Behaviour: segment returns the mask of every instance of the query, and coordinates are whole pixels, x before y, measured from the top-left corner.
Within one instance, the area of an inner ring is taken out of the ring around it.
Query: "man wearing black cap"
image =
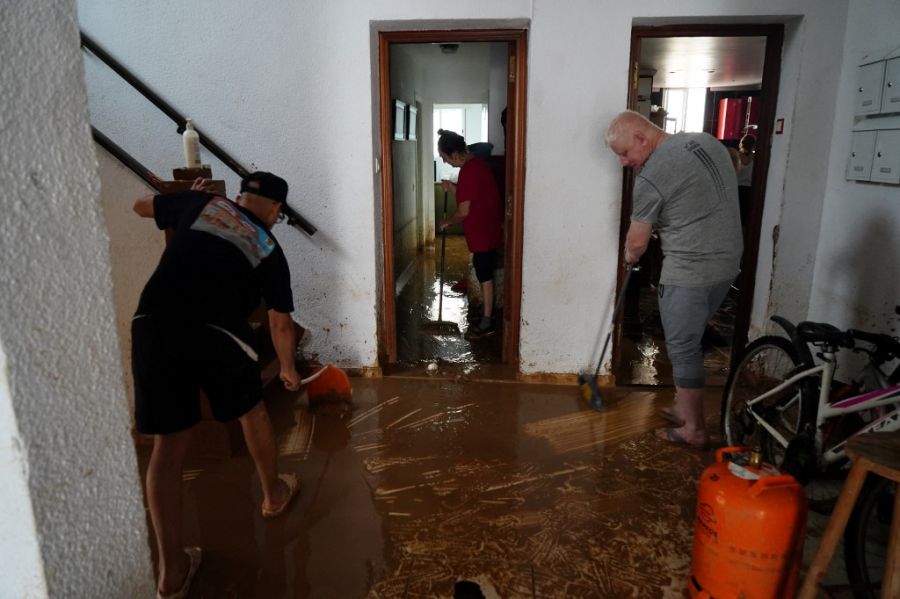
[[[198,178],[187,192],[142,197],[135,201],[134,210],[140,216],[154,218],[158,228],[175,230],[155,271],[144,288],[132,325],[132,367],[134,372],[136,425],[141,433],[154,435],[154,446],[147,473],[147,496],[159,551],[158,597],[184,597],[200,562],[200,548],[182,546],[182,466],[193,428],[201,419],[198,392],[204,390],[215,418],[222,421],[238,418],[263,488],[262,517],[281,515],[300,488],[294,474],[278,474],[273,429],[261,397],[260,371],[248,319],[262,298],[267,305],[272,341],[280,364],[280,378],[287,390],[298,390],[300,379],[294,364],[296,336],[291,313],[294,308],[287,260],[270,230],[279,219],[289,190],[286,181],[270,173],[254,172],[244,179],[235,202],[209,192],[211,182]]]

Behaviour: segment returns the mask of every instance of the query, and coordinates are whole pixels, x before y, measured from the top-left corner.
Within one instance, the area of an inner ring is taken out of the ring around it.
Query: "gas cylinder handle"
[[[799,485],[795,478],[789,475],[778,475],[774,476],[764,476],[759,479],[750,487],[749,492],[750,496],[755,497],[767,490],[775,488],[791,486],[795,487]]]
[[[716,462],[721,463],[725,461],[725,454],[730,454],[742,452],[748,452],[753,449],[749,447],[739,446],[734,446],[732,447],[725,447],[721,448],[716,451]]]

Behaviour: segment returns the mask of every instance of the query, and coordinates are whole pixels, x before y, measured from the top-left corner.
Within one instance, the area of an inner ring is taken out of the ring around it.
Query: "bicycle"
[[[867,432],[900,430],[900,365],[887,375],[883,367],[900,355],[900,342],[893,337],[852,329],[842,331],[826,323],[803,322],[795,326],[788,320],[774,315],[773,319],[785,330],[787,336],[764,336],[747,345],[737,365],[730,374],[724,391],[721,419],[722,430],[728,445],[759,445],[766,461],[779,466],[805,484],[813,478],[836,474],[844,470],[847,464],[845,445],[850,436]],[[857,597],[872,597],[881,574],[895,486],[879,479],[870,483],[858,502],[845,534],[845,560],[850,581]],[[842,348],[866,354],[866,361],[857,379],[836,386],[837,353]],[[817,348],[818,364],[814,361],[810,346]]]

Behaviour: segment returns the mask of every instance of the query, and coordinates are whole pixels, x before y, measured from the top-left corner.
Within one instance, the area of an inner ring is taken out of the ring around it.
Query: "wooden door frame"
[[[766,44],[761,88],[762,92],[756,150],[752,180],[751,202],[747,235],[748,246],[744,248],[742,270],[737,282],[740,294],[736,308],[730,367],[733,367],[747,341],[755,289],[761,227],[770,157],[770,151],[778,96],[784,29],[784,24],[739,24],[729,25],[707,24],[658,26],[636,26],[632,27],[628,90],[628,106],[633,109],[636,105],[641,38],[680,37],[766,37]],[[620,247],[623,247],[630,219],[633,177],[630,169],[623,169],[622,215],[620,226]],[[614,366],[619,362],[622,315],[617,320],[613,357]],[[617,290],[621,293],[623,273],[619,272]]]
[[[514,48],[518,59],[508,66],[515,75],[515,94],[512,99],[517,107],[507,125],[507,129],[514,128],[513,142],[507,144],[506,202],[511,202],[511,212],[506,233],[513,236],[512,243],[507,246],[512,250],[505,256],[504,289],[503,363],[518,366],[521,311],[521,274],[524,212],[526,83],[527,63],[527,29],[476,29],[472,30],[409,31],[378,31],[378,59],[380,122],[381,195],[382,211],[382,255],[381,316],[378,322],[378,350],[380,366],[397,362],[396,305],[394,291],[395,274],[394,270],[392,129],[393,112],[390,85],[390,45],[400,43],[484,42],[509,42]]]

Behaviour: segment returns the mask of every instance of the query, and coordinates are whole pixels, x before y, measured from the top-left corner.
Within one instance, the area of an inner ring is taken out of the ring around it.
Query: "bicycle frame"
[[[865,393],[842,399],[832,404],[829,401],[835,368],[835,353],[830,351],[826,351],[821,354],[823,362],[799,372],[770,390],[747,402],[746,407],[748,412],[760,426],[768,432],[783,447],[787,448],[788,442],[783,435],[754,410],[754,406],[809,377],[819,376],[821,381],[815,423],[815,445],[820,467],[843,460],[846,456],[845,447],[847,439],[840,442],[833,447],[825,450],[823,425],[825,421],[836,416],[850,414],[900,402],[900,385]],[[870,422],[854,434],[878,431],[894,431],[900,429],[900,408]],[[798,392],[785,404],[777,408],[780,413],[800,401],[799,387]]]

